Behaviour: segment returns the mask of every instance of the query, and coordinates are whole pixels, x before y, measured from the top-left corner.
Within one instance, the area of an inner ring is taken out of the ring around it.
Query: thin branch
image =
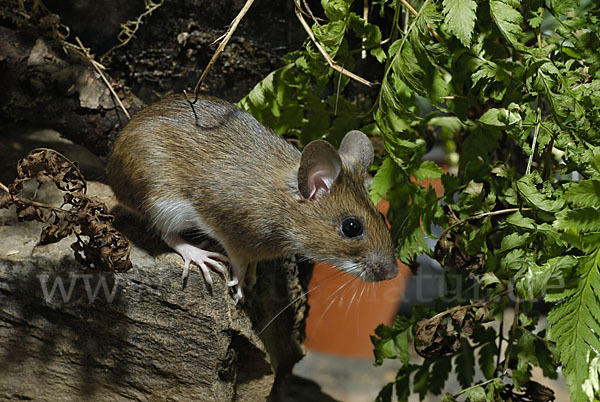
[[[0,182],[0,190],[4,191],[10,195],[13,201],[17,201],[25,204],[37,207],[48,209],[54,212],[59,212],[64,214],[65,210],[41,203],[31,200],[23,198],[17,196],[12,194],[7,186]]]
[[[348,77],[360,83],[370,87],[374,85],[374,84],[367,80],[345,69],[337,64],[329,55],[316,38],[313,31],[304,18],[302,14],[302,9],[300,4],[300,0],[293,0],[296,6],[295,13],[300,22],[310,38],[327,62],[331,68]]]
[[[439,239],[443,239],[447,234],[451,230],[455,227],[459,225],[463,224],[471,220],[475,220],[483,218],[488,216],[492,216],[504,214],[513,212],[524,211],[528,211],[533,209],[531,208],[511,208],[507,209],[489,212],[483,213],[476,215],[471,216],[457,222],[456,222],[445,229],[439,237]]]
[[[225,34],[218,38],[214,43],[220,41],[219,45],[203,72],[197,83],[194,91],[195,95],[194,103],[197,101],[200,89],[202,83],[206,77],[212,66],[216,61],[219,56],[222,52],[241,21],[247,12],[250,8],[254,1],[255,0],[247,0],[243,7],[236,17],[232,21],[228,29]]]
[[[5,186],[1,181],[0,183],[0,189],[4,191],[9,194],[11,194],[7,186]]]
[[[100,76],[105,84],[120,107],[129,120],[131,117],[119,98],[114,89],[106,77],[102,70],[106,69],[103,65],[94,60],[90,54],[88,49],[84,47],[80,39],[76,36],[76,40],[79,46],[75,48],[81,51],[90,62],[96,71]]]
[[[323,19],[315,17],[312,11],[307,2],[307,0],[303,0],[304,6],[304,7],[307,11],[301,10],[303,14],[310,16],[311,18],[318,27],[321,28],[319,21],[323,21]],[[369,0],[364,0],[367,1]]]

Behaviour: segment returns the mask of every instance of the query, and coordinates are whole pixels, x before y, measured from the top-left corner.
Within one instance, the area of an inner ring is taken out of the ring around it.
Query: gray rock
[[[184,290],[181,283],[182,259],[170,251],[139,222],[113,208],[117,216],[117,226],[132,242],[132,270],[125,273],[98,273],[86,271],[75,261],[71,247],[72,237],[50,245],[38,245],[42,224],[37,222],[17,222],[13,209],[0,210],[0,393],[0,399],[63,400],[139,400],[258,401],[267,399],[275,385],[283,385],[294,364],[303,356],[304,322],[306,311],[306,290],[310,269],[300,269],[294,259],[263,263],[258,270],[258,282],[242,305],[235,305],[222,276],[213,273],[214,285],[209,290],[198,270],[193,270]],[[98,197],[110,206],[115,204],[110,188],[100,183],[90,181],[88,193]],[[50,202],[57,196],[42,189],[35,199]],[[266,326],[284,308],[284,312]]]

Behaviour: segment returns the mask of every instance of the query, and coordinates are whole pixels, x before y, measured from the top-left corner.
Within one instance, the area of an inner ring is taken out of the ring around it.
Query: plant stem
[[[534,136],[533,138],[532,145],[531,154],[529,158],[526,170],[526,172],[527,176],[530,172],[534,154],[535,154],[535,151],[537,140],[541,125],[541,109],[538,102],[537,112],[536,125],[534,132]]]
[[[519,314],[520,299],[517,293],[516,295],[516,299],[515,303],[514,316],[510,336],[508,342],[503,371],[503,374],[507,372],[512,351],[512,348],[515,340]]]
[[[479,219],[489,216],[499,215],[513,212],[524,211],[528,211],[532,208],[511,208],[507,209],[483,213],[476,215],[471,216],[457,222],[445,229],[439,237],[439,239],[443,239],[450,230],[459,225],[466,223],[467,221]]]
[[[1,189],[7,193],[11,194],[10,193],[10,192],[7,186],[6,186],[2,183],[0,181],[0,189]]]
[[[481,383],[473,385],[473,386],[466,388],[454,395],[454,399],[455,398],[466,392],[471,389],[484,386],[492,382],[498,378],[499,377],[497,377],[485,381]]]
[[[11,195],[12,199],[19,202],[36,207],[49,209],[50,210],[56,212],[64,213],[65,211],[59,208],[53,207],[49,205],[41,203],[31,200],[19,197],[11,194],[9,189],[7,186],[0,182],[0,189]]]

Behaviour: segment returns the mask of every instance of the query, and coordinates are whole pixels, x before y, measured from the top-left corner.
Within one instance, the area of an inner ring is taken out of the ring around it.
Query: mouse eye
[[[360,219],[354,216],[350,216],[343,219],[341,223],[341,228],[342,234],[346,237],[350,238],[354,238],[360,236],[363,232],[363,225]]]

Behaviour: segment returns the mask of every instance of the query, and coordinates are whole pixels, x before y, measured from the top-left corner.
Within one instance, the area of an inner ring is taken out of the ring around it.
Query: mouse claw
[[[188,260],[184,260],[184,268],[182,274],[182,290],[185,289],[186,286],[188,281],[189,273],[189,265],[190,261]]]
[[[234,302],[237,305],[244,297],[242,290],[240,286],[237,286],[237,289],[233,296]]]
[[[235,275],[231,280],[227,282],[227,286],[234,288],[234,292],[233,297],[235,305],[236,304],[241,301],[244,297],[243,293],[242,288],[237,277]]]

